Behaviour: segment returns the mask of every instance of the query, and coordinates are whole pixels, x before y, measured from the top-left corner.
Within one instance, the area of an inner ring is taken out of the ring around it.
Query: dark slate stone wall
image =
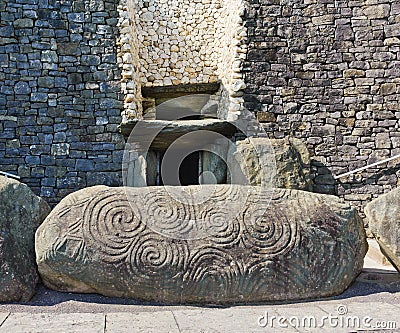
[[[0,160],[1,170],[17,174],[38,194],[53,204],[69,193],[80,188],[97,184],[121,185],[121,163],[124,145],[123,137],[118,133],[117,127],[121,122],[122,98],[119,85],[120,75],[117,65],[116,37],[118,32],[117,25],[118,18],[117,1],[95,0],[0,0],[1,19],[0,24]]]
[[[399,163],[390,163],[335,182],[332,176],[375,162],[400,153],[400,1],[377,0],[361,1],[289,0],[248,0],[244,20],[248,29],[249,49],[244,66],[247,87],[245,95],[246,107],[254,111],[272,137],[279,138],[290,135],[302,138],[306,141],[312,155],[315,191],[325,193],[336,193],[360,207],[373,197],[396,186],[400,176]]]
[[[336,193],[360,207],[368,200],[396,186],[400,178],[399,164],[394,163],[366,171],[354,176],[335,181],[332,176],[400,153],[400,1],[263,0],[247,0],[247,9],[244,15],[244,21],[248,29],[249,50],[244,65],[245,79],[247,86],[245,94],[246,107],[255,112],[272,137],[280,138],[290,135],[305,139],[311,152],[315,191],[325,193]],[[37,193],[53,204],[72,191],[96,184],[121,185],[121,164],[125,141],[116,128],[121,122],[123,98],[120,85],[120,74],[117,64],[118,1],[96,0],[0,0],[0,170],[17,174]]]

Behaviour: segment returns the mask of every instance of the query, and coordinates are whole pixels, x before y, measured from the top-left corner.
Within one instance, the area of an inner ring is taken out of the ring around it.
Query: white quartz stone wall
[[[243,79],[242,67],[243,61],[246,57],[247,49],[247,45],[246,40],[247,32],[242,20],[243,11],[245,7],[243,1],[239,0],[222,0],[222,9],[217,19],[217,25],[219,28],[219,33],[215,39],[214,49],[218,57],[218,67],[217,74],[229,96],[229,101],[225,101],[229,104],[225,106],[230,113],[224,117],[235,118],[234,114],[239,114],[243,106],[243,89],[246,87]]]
[[[122,0],[129,2],[120,6],[121,26],[121,63],[125,96],[125,108],[129,116],[140,117],[140,86],[166,86],[184,84],[207,83],[221,81],[223,87],[227,92],[229,99],[224,106],[228,111],[238,112],[243,104],[241,89],[245,88],[241,72],[242,62],[247,51],[245,42],[246,31],[242,23],[241,16],[244,5],[242,0],[137,0]]]
[[[132,14],[131,9],[135,7],[134,0],[121,0],[118,7],[119,15],[119,20],[118,24],[119,30],[119,35],[117,40],[118,52],[118,56],[117,60],[121,71],[121,88],[124,95],[124,108],[123,121],[128,118],[141,116],[142,112],[141,93],[141,77],[138,52],[139,48],[138,38],[135,21],[135,18]]]

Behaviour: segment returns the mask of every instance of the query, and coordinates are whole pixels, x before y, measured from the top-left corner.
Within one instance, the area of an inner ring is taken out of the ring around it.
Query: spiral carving
[[[225,187],[216,187],[216,188],[213,195],[212,200],[210,203],[214,201],[215,200],[217,200],[226,204],[226,201],[231,202],[245,202],[245,198],[249,195],[251,189],[250,187],[232,186],[229,186]]]
[[[278,191],[271,203],[269,195],[254,188],[222,186],[203,202],[194,205],[189,196],[180,202],[170,197],[168,191],[162,188],[134,188],[128,189],[96,187],[88,190],[86,197],[81,193],[73,194],[71,200],[55,208],[46,221],[46,232],[51,233],[52,237],[45,237],[46,233],[39,231],[40,242],[48,244],[40,247],[44,275],[50,285],[69,290],[65,282],[76,283],[75,291],[94,292],[161,302],[180,303],[185,302],[208,303],[243,302],[286,298],[289,292],[292,298],[296,297],[305,298],[309,295],[327,295],[349,283],[362,265],[356,258],[364,254],[364,247],[359,242],[357,220],[346,220],[347,213],[342,206],[333,211],[324,197],[316,198],[314,194],[305,192],[299,194],[288,191]],[[173,233],[191,232],[200,226],[212,226],[201,238],[189,239],[174,237]],[[248,196],[243,210],[233,212],[234,198],[242,198],[243,194]],[[340,239],[348,228],[353,228],[345,239]],[[325,291],[316,294],[316,287]],[[159,233],[154,226],[163,229]],[[349,265],[337,265],[339,261]]]
[[[245,274],[247,278],[242,281],[240,288],[242,293],[253,295],[257,295],[262,294],[265,290],[269,290],[280,283],[279,274],[280,273],[276,274],[276,265],[274,261],[259,256],[249,262],[246,268]]]
[[[203,229],[205,231],[204,236],[216,243],[225,246],[230,246],[238,242],[240,237],[241,225],[239,220],[244,208],[240,205],[233,207],[231,205],[227,205],[227,202],[246,202],[243,199],[248,193],[242,189],[236,186],[219,187],[217,186],[208,200],[195,208],[197,214],[197,218]]]
[[[199,193],[191,193],[195,188],[188,188],[188,192],[172,188],[159,190],[149,192],[140,200],[146,210],[143,221],[149,228],[158,233],[169,237],[181,239],[195,239],[211,237],[218,243],[228,245],[234,243],[239,236],[240,230],[240,223],[237,218],[242,214],[243,208],[240,204],[237,208],[230,207],[225,203],[230,202],[242,202],[241,198],[248,193],[237,186],[217,187],[213,190],[209,187],[205,191],[210,195],[204,202],[196,203],[195,197]],[[177,193],[181,193],[178,201],[175,197]]]
[[[181,235],[189,235],[193,228],[193,222],[188,205],[178,201],[173,198],[165,191],[156,191],[158,192],[151,191],[146,194],[143,199],[143,207],[145,211],[143,222],[151,229],[161,234],[171,237],[175,237]]]
[[[245,244],[256,252],[265,255],[280,255],[289,252],[293,247],[298,239],[297,235],[298,229],[297,223],[288,219],[287,215],[279,205],[275,205],[273,214],[265,214],[266,207],[249,207],[245,213],[245,219],[247,222],[245,225],[246,231],[243,239]]]
[[[199,218],[200,223],[204,224],[205,231],[210,239],[218,244],[230,246],[238,242],[240,237],[240,231],[241,229],[239,219],[232,217],[226,204],[224,208],[217,207],[205,206],[200,209]]]
[[[104,260],[112,262],[122,260],[128,255],[128,250],[132,242],[145,227],[141,220],[141,216],[140,211],[132,208],[124,194],[120,192],[106,191],[100,193],[85,206],[82,232],[86,243],[104,255]]]
[[[144,285],[153,286],[158,285],[164,288],[173,287],[186,269],[187,261],[187,257],[189,253],[188,247],[186,241],[172,241],[163,237],[151,231],[146,231],[140,235],[129,251],[129,270],[133,276],[132,278]]]
[[[196,250],[190,258],[188,262],[188,268],[184,278],[188,286],[188,290],[199,297],[206,297],[212,295],[218,295],[223,296],[224,293],[230,294],[234,291],[242,274],[242,270],[238,262],[227,252],[215,247],[203,247]]]

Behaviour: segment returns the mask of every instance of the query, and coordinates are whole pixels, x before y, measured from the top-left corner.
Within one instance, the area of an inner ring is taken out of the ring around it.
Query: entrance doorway
[[[163,185],[178,186],[199,185],[199,175],[200,157],[201,151],[198,151],[191,153],[184,158],[179,167],[178,174],[178,180],[175,176],[176,170],[167,170],[162,176],[161,171],[164,156],[164,152],[158,153],[157,163],[158,161],[157,170],[157,180],[156,185],[162,186]]]
[[[192,153],[185,157],[185,158],[182,162],[179,169],[179,177],[181,185],[185,186],[190,185],[198,185],[199,183],[199,169],[200,157],[200,153],[201,152],[197,151]]]

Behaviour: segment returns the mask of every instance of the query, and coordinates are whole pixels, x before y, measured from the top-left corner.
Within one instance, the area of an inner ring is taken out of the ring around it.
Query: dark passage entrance
[[[190,185],[199,185],[199,179],[200,151],[195,151],[184,158],[179,167],[179,182],[177,182],[176,177],[176,170],[166,170],[163,179],[161,173],[161,166],[163,162],[164,152],[158,154],[158,158],[157,185],[185,186]],[[181,156],[181,153],[177,152],[177,156]]]
[[[179,177],[181,185],[185,186],[190,185],[198,185],[199,183],[198,177],[199,175],[199,156],[200,152],[196,151],[188,155],[182,162],[179,171]]]

